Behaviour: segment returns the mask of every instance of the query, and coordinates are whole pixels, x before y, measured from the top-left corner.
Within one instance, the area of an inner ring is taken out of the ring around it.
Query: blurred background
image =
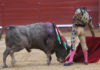
[[[93,20],[93,24],[96,29],[98,29],[100,25],[100,0],[0,0],[0,26],[3,27],[10,25],[23,25],[32,24],[36,22],[45,22],[49,21],[51,22],[55,22],[58,26],[59,27],[64,30],[70,30],[70,28],[72,25],[72,20],[74,13],[75,9],[79,7],[86,7],[91,16],[92,16]]]
[[[95,27],[95,32],[96,36],[100,37],[100,0],[0,0],[0,28],[1,30],[3,26],[4,27],[10,25],[25,25],[32,24],[38,22],[45,22],[49,21],[51,22],[55,22],[63,33],[65,37],[66,38],[69,45],[70,45],[71,31],[72,24],[72,20],[74,13],[75,9],[79,7],[86,7],[88,12],[89,12],[92,17],[93,21],[94,29]],[[9,58],[8,56],[7,63],[9,67],[9,68],[4,69],[1,67],[2,65],[3,59],[2,61],[3,55],[3,53],[6,47],[5,42],[5,35],[4,33],[2,40],[0,41],[0,70],[56,70],[54,69],[59,70],[100,70],[100,61],[96,63],[90,63],[87,66],[82,63],[75,63],[75,65],[67,67],[62,64],[60,64],[57,62],[55,54],[52,55],[52,59],[53,58],[50,66],[46,65],[46,57],[44,53],[42,51],[34,49],[30,54],[25,51],[27,50],[24,50],[15,54],[17,62],[15,66],[16,67],[12,67],[10,62],[11,60],[10,56]],[[89,30],[86,30],[86,36],[90,36],[91,34]],[[97,40],[93,40],[94,44],[95,42]],[[88,27],[85,28],[88,29]],[[69,32],[67,32],[68,30]],[[95,49],[97,49],[96,47]],[[66,32],[63,32],[64,31]]]

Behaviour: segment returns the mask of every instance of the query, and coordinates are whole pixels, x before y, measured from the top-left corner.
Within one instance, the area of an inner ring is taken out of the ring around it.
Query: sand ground
[[[27,51],[25,49],[21,51],[14,54],[16,59],[16,63],[14,67],[13,68],[10,61],[11,61],[10,55],[9,57],[8,55],[7,62],[8,68],[2,68],[2,63],[3,53],[5,49],[5,42],[4,37],[0,42],[0,70],[100,70],[100,61],[96,63],[90,63],[87,65],[82,64],[84,63],[76,63],[71,66],[63,66],[63,64],[62,64],[58,62],[57,62],[55,54],[52,55],[52,60],[51,65],[47,66],[49,65],[46,65],[46,56],[42,51],[35,49],[33,49],[31,53],[27,53]],[[68,40],[68,44],[70,44],[70,34],[72,33],[68,32],[65,32],[67,33],[63,33],[67,40]],[[96,35],[96,36],[100,36],[100,29],[96,30],[95,29]],[[86,35],[89,36],[91,35],[89,31],[86,31]]]

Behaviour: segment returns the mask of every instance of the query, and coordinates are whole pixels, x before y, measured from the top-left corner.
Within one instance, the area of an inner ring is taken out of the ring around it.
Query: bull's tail
[[[1,40],[3,33],[5,29],[14,29],[16,27],[14,26],[5,26],[7,27],[3,27],[0,33],[0,40]]]
[[[3,32],[5,29],[3,27],[0,33],[0,40],[1,40]]]

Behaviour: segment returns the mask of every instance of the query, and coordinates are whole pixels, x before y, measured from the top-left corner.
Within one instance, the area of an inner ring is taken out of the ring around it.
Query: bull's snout
[[[64,59],[60,58],[57,59],[57,61],[61,62],[59,63],[64,63]]]

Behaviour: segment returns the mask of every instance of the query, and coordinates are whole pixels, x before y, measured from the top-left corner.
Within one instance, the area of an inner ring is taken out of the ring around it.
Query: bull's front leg
[[[51,59],[51,53],[47,53],[47,64],[50,65],[51,61],[52,57]]]

